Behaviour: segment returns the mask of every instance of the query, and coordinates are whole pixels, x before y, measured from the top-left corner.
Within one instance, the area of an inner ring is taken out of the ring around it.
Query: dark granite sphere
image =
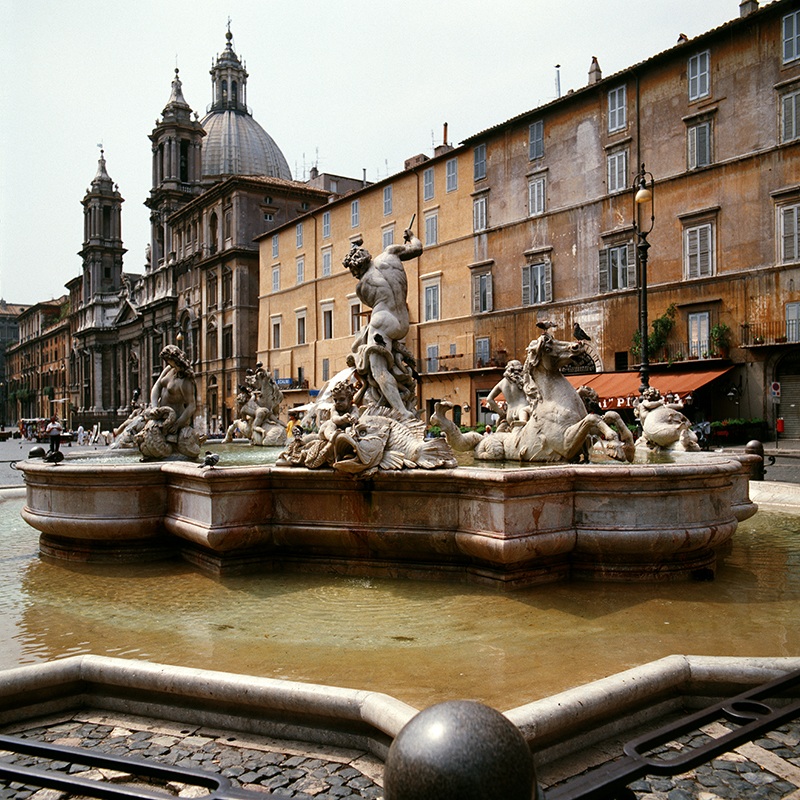
[[[38,458],[44,458],[46,454],[44,447],[39,446],[35,446],[29,451],[28,456],[29,459]]]
[[[384,778],[385,800],[529,800],[533,797],[535,776],[532,755],[519,729],[498,711],[475,701],[449,701],[433,706],[419,713],[405,725],[391,745],[385,765]]]

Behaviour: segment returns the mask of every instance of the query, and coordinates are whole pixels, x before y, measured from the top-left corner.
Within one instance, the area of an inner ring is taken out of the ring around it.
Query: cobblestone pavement
[[[93,748],[118,756],[130,756],[226,775],[233,785],[274,797],[325,800],[368,798],[382,800],[382,762],[365,752],[267,738],[129,717],[85,714],[2,731],[15,735],[69,746]],[[800,800],[800,720],[782,727],[680,776],[648,776],[630,784],[638,799],[651,800]],[[63,792],[0,781],[1,800],[67,800]],[[681,738],[662,747],[655,755],[668,759],[671,755],[728,732],[721,723],[713,723],[701,732]],[[92,770],[63,761],[49,765],[66,773],[118,783],[130,782],[124,773],[107,770]],[[160,789],[176,797],[197,797],[207,794],[206,789],[171,782]],[[36,759],[0,751],[0,758],[31,766]]]
[[[365,752],[325,746],[292,742],[163,722],[157,723],[139,718],[95,715],[75,715],[71,719],[3,730],[4,734],[18,736],[74,747],[84,747],[118,756],[143,758],[176,767],[198,769],[226,776],[234,786],[256,791],[269,796],[299,800],[340,800],[344,798],[378,800],[384,796],[380,783],[383,770],[382,762]],[[65,800],[69,795],[59,791],[5,782],[0,778],[0,800]],[[131,784],[130,776],[121,772],[94,769],[60,760],[48,767],[89,779]],[[171,782],[160,789],[170,795],[181,797],[198,797],[208,794],[208,789]],[[26,766],[45,766],[40,759],[0,751],[0,759]]]
[[[745,744],[697,768],[677,776],[649,776],[631,783],[630,787],[640,800],[800,800],[800,722],[796,721],[772,731],[752,743]],[[646,755],[667,761],[680,753],[728,733],[730,729],[718,721],[702,728],[700,732],[681,737]]]

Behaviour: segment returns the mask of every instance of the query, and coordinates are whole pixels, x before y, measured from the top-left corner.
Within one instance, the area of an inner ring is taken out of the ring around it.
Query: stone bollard
[[[430,707],[419,713],[404,726],[391,745],[385,765],[384,778],[385,800],[529,800],[543,797],[536,783],[532,754],[518,728],[498,711],[475,701],[458,700],[444,702]]]
[[[754,481],[763,481],[765,476],[764,459],[764,450],[762,442],[755,440],[750,440],[745,447],[745,453],[759,456],[760,461],[754,462],[751,466],[751,472],[750,479]]]

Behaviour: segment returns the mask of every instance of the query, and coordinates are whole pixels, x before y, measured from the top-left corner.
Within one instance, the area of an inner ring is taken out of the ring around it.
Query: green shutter
[[[608,248],[600,249],[599,256],[599,294],[607,293],[609,289],[608,261],[609,257]]]
[[[635,288],[637,285],[637,275],[636,252],[633,242],[629,242],[626,249],[627,265],[627,288]]]

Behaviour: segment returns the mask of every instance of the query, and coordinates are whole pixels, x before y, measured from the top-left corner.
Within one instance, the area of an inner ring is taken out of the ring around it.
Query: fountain
[[[167,365],[152,391],[145,427],[134,436],[146,462],[121,465],[23,463],[28,497],[22,516],[40,532],[41,552],[55,559],[89,561],[139,561],[176,555],[214,575],[298,569],[360,575],[468,580],[512,587],[567,579],[646,581],[712,577],[718,549],[729,540],[739,522],[756,512],[747,492],[752,456],[679,454],[669,463],[631,463],[635,450],[630,433],[616,413],[590,414],[559,369],[582,352],[583,343],[557,341],[547,329],[528,346],[522,380],[529,407],[488,437],[460,433],[441,403],[436,416],[448,439],[424,440],[424,425],[417,419],[413,359],[402,341],[409,330],[404,261],[419,255],[423,246],[408,229],[403,244],[391,245],[374,259],[357,241],[344,263],[358,280],[357,295],[373,309],[371,319],[354,343],[350,363],[359,383],[331,387],[339,402],[317,432],[296,436],[274,465],[204,467],[191,460],[200,450],[191,422],[193,376],[181,353],[164,350]],[[452,449],[474,450],[475,466],[459,466]],[[488,462],[505,459],[517,463],[499,470]]]

